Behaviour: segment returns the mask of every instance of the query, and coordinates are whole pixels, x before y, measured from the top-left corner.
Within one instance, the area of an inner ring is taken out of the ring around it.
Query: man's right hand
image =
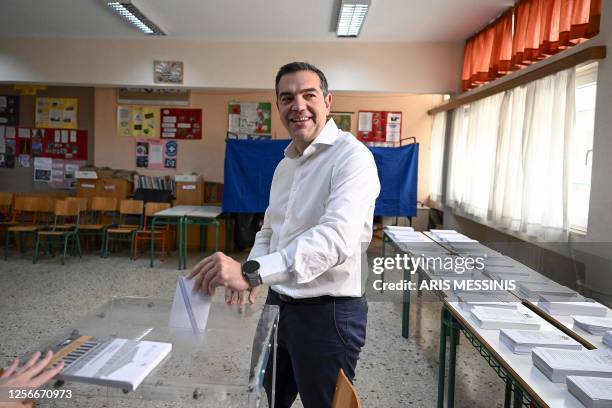
[[[226,303],[231,305],[238,304],[243,305],[247,303],[254,304],[262,288],[262,284],[250,290],[242,291],[237,291],[227,287],[225,291],[225,299]]]

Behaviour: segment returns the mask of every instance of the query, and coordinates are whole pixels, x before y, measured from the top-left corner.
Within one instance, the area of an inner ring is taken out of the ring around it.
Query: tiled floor
[[[55,259],[43,259],[33,266],[30,253],[23,256],[13,253],[7,262],[0,260],[0,308],[2,315],[0,322],[0,364],[5,365],[12,358],[30,351],[41,340],[64,328],[84,314],[103,304],[112,296],[131,295],[169,298],[173,296],[177,277],[176,258],[171,258],[151,270],[147,259],[129,260],[126,252],[103,259],[91,252],[80,259],[68,259],[64,267]],[[365,407],[435,407],[437,394],[439,317],[440,307],[439,302],[418,300],[413,293],[409,339],[401,338],[401,293],[388,293],[382,299],[370,300],[367,341],[360,360],[355,384]],[[490,408],[502,406],[503,384],[469,343],[462,339],[458,352],[455,407]],[[113,400],[105,401],[75,399],[68,406],[80,407],[151,406],[184,406],[179,403],[149,403]],[[374,242],[368,252],[376,255],[380,253],[380,242]],[[199,258],[193,253],[188,264],[193,265]],[[243,259],[247,253],[232,254],[238,259]],[[296,401],[296,408],[302,405]]]

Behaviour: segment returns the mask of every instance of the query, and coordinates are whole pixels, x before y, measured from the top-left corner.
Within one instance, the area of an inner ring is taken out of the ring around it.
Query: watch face
[[[259,270],[260,266],[259,262],[252,260],[250,260],[245,263],[242,268],[244,273],[249,274],[255,273]]]

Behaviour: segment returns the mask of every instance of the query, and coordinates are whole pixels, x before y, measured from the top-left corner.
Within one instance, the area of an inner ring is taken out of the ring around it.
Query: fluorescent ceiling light
[[[370,5],[370,0],[343,0],[341,1],[336,32],[338,37],[356,37],[359,35]]]
[[[150,35],[166,35],[162,29],[149,19],[129,0],[122,0],[120,1],[107,1],[107,5],[116,13],[121,16],[121,17],[135,26],[144,33]]]

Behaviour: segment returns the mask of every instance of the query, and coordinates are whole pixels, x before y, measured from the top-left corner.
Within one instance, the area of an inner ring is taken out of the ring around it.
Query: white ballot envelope
[[[191,329],[195,333],[203,333],[206,328],[212,297],[204,295],[199,292],[195,292],[193,287],[195,279],[188,280],[184,276],[180,276],[178,279],[173,303],[169,320],[169,328]]]

